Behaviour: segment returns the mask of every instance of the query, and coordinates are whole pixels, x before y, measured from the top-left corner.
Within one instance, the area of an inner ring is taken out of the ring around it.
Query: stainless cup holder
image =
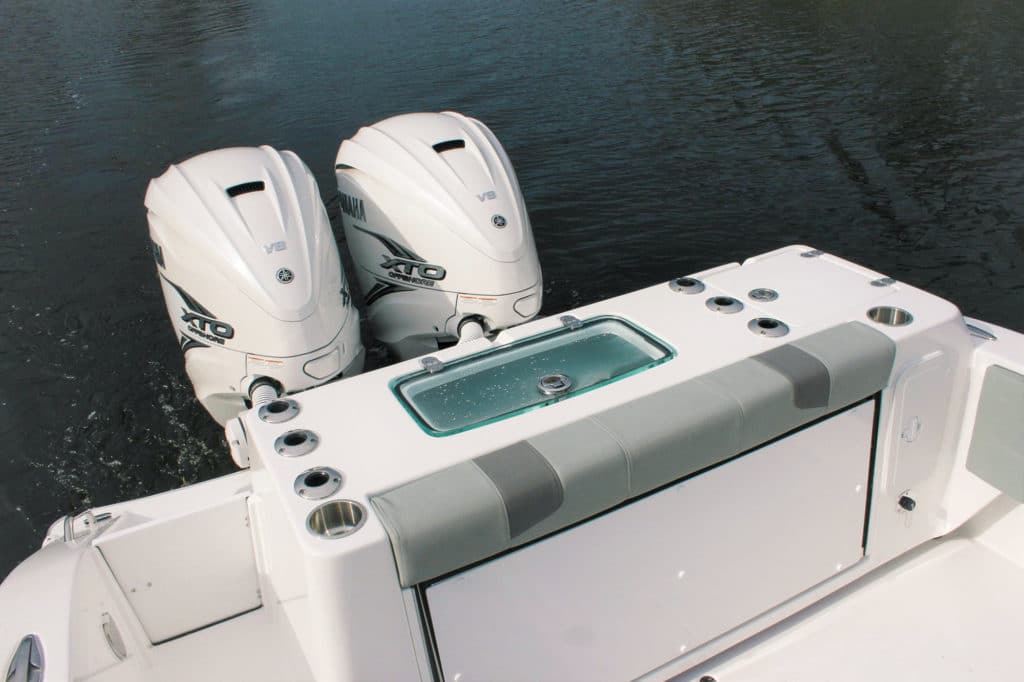
[[[880,306],[869,309],[866,316],[873,321],[882,324],[890,326],[904,326],[909,324],[913,321],[913,317],[911,313],[903,309],[889,306]]]
[[[314,509],[307,518],[307,529],[314,535],[327,539],[335,539],[345,537],[357,531],[365,523],[366,513],[364,507],[355,501],[341,499],[343,500],[335,500],[322,504]]]

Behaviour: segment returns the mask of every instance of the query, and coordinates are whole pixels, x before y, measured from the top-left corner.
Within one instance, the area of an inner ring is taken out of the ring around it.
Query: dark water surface
[[[397,113],[451,108],[478,117],[501,138],[517,169],[534,227],[546,281],[545,315],[794,242],[811,244],[948,297],[969,313],[1006,326],[1024,329],[1024,4],[1018,0],[851,2],[812,0],[724,0],[544,3],[469,2],[309,3],[313,10],[280,0],[48,2],[0,2],[0,241],[0,576],[38,545],[47,524],[64,513],[173,488],[233,470],[219,429],[193,398],[148,251],[143,195],[149,178],[193,154],[223,146],[267,144],[296,151],[314,171],[326,202],[336,196],[332,167],[338,144],[360,126]]]

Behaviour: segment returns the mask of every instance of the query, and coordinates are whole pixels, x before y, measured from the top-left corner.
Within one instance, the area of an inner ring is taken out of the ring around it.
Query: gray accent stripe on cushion
[[[502,499],[508,519],[510,538],[515,538],[556,511],[563,503],[563,487],[551,464],[533,447],[527,442],[520,442],[508,447],[474,458],[474,462],[494,484]]]
[[[517,538],[517,542],[527,542],[559,530],[588,517],[599,511],[610,508],[627,499],[630,491],[628,463],[621,447],[609,433],[592,419],[582,419],[531,438],[528,442],[541,453],[554,469],[563,487],[563,502],[556,512],[550,515]]]
[[[703,384],[714,387],[716,391],[731,398],[739,407],[738,439],[735,445],[735,452],[744,451],[771,440],[802,423],[812,420],[826,413],[826,406],[801,409],[794,404],[794,385],[788,377],[764,363],[749,358],[714,371],[695,380]]]
[[[783,345],[755,356],[751,358],[781,373],[792,384],[793,402],[797,408],[804,409],[824,407],[828,405],[831,389],[831,381],[828,369],[824,363],[809,353],[793,345]]]
[[[976,415],[975,424],[967,456],[966,468],[988,483],[1020,502],[1024,502],[1024,412],[1024,375],[993,365],[986,370]]]
[[[886,386],[894,363],[896,348],[895,344],[887,335],[860,322],[849,322],[808,336],[791,344],[812,355],[825,364],[831,377],[831,389],[828,408],[834,410],[850,404],[880,390]]]

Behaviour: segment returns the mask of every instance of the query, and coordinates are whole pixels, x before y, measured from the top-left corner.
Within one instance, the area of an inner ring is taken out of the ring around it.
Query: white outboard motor
[[[335,163],[345,237],[357,268],[358,282],[365,297],[371,329],[400,360],[436,350],[438,346],[480,337],[534,318],[542,304],[542,277],[531,228],[520,189],[509,159],[493,133],[479,121],[453,112],[403,114],[362,129],[341,144]]]
[[[205,153],[168,168],[164,174],[150,182],[145,199],[152,246],[168,311],[185,357],[185,367],[200,402],[221,425],[245,408],[247,400],[257,404],[362,370],[364,353],[360,338],[358,313],[352,304],[330,224],[314,178],[306,166],[294,153],[265,146],[257,148],[230,148]]]

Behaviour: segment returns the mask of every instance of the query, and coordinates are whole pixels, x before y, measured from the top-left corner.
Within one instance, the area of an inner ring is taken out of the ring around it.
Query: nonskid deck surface
[[[258,682],[314,682],[299,643],[281,609],[260,608],[253,611],[148,649],[142,660],[133,661],[131,665],[115,665],[86,678],[75,678],[92,682],[182,682],[188,680],[210,680]]]
[[[863,682],[867,680],[915,682],[1022,679],[1024,653],[1019,636],[1024,630],[1024,507],[1002,497],[955,534],[926,545],[764,633],[676,678],[672,682],[695,682],[708,675],[719,682]]]

